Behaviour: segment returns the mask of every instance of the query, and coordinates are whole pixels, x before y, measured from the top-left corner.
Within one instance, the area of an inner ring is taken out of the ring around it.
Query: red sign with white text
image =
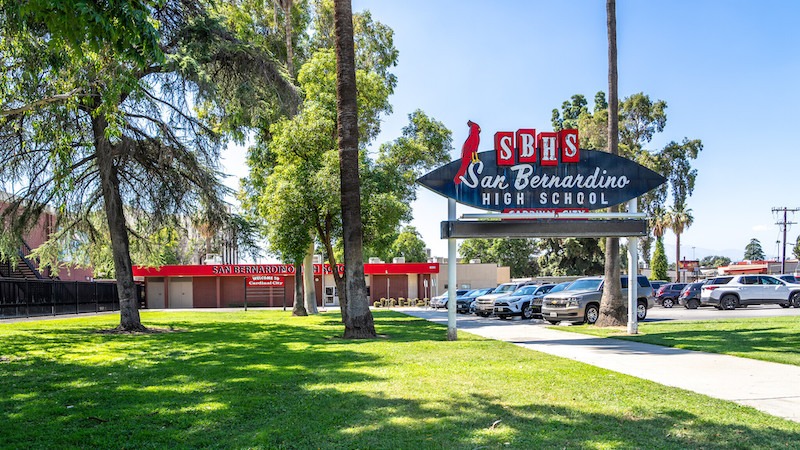
[[[237,265],[225,264],[218,265],[167,265],[159,267],[148,267],[134,266],[133,271],[134,276],[143,277],[158,277],[181,276],[187,277],[218,276],[245,276],[250,277],[271,275],[280,276],[294,276],[295,272],[294,266],[290,264],[241,264]],[[430,274],[439,273],[439,263],[380,263],[374,264],[364,263],[364,274]],[[328,264],[314,264],[314,275],[332,274],[332,267]],[[340,274],[344,274],[344,264],[338,264],[338,270]]]
[[[246,281],[247,287],[284,287],[285,283],[285,278],[281,276],[269,275],[259,276],[247,277]]]

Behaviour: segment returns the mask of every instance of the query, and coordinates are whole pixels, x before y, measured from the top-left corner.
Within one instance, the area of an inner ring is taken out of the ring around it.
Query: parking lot
[[[772,317],[787,316],[800,316],[800,308],[785,308],[775,305],[754,305],[743,308],[738,308],[734,310],[718,310],[712,307],[704,307],[693,310],[678,306],[671,308],[665,308],[658,306],[649,309],[646,318],[643,322],[679,320],[712,320],[738,318]],[[503,321],[493,317],[484,318],[471,314],[457,314],[458,328],[467,328],[489,324],[506,324],[510,325],[523,322],[530,324],[548,324],[541,319],[523,320],[516,316],[511,320]],[[427,309],[409,308],[405,311],[412,315],[425,318],[433,321],[447,323],[447,309]]]

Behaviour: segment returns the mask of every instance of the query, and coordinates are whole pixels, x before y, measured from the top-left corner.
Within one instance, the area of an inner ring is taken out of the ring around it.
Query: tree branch
[[[71,91],[63,94],[59,94],[49,97],[41,99],[18,108],[7,109],[5,110],[0,110],[0,117],[15,116],[31,110],[36,109],[44,105],[65,101],[81,93],[84,90],[81,88],[76,88]]]

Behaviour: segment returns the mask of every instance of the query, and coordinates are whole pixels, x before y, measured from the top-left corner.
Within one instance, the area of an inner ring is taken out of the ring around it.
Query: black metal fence
[[[116,282],[94,282],[43,280],[0,278],[0,319],[9,318],[83,313],[119,310],[119,302]]]

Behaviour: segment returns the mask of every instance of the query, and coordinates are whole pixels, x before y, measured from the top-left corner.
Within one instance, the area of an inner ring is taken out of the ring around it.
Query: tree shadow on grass
[[[627,396],[603,370],[586,371],[583,380],[575,377],[575,369],[554,358],[521,349],[512,350],[523,367],[519,374],[497,373],[490,362],[479,374],[459,369],[458,358],[476,344],[442,354],[429,364],[453,368],[429,379],[413,377],[413,369],[394,366],[407,360],[379,346],[390,345],[396,354],[418,344],[410,341],[420,337],[425,348],[451,347],[440,341],[441,327],[382,316],[378,318],[398,342],[329,340],[334,328],[323,317],[272,323],[259,316],[245,320],[160,320],[159,326],[172,325],[187,332],[144,336],[107,336],[76,328],[43,333],[11,333],[2,338],[11,359],[0,364],[0,412],[4,419],[0,434],[0,447],[11,448],[487,448],[798,448],[800,426],[777,428],[751,423],[731,423],[726,416],[741,406],[708,400],[722,406],[718,420],[708,420],[665,399],[639,400],[615,412],[598,407],[615,396]],[[537,380],[546,372],[554,381],[547,387],[532,382],[534,372]],[[503,385],[498,394],[486,394],[486,385],[493,382]],[[634,392],[644,381],[623,388]],[[676,392],[663,387],[664,395]]]
[[[622,336],[618,338],[675,347],[687,350],[697,350],[723,354],[731,354],[758,359],[772,360],[772,358],[760,354],[765,352],[778,354],[778,362],[796,365],[800,365],[800,356],[797,351],[800,347],[800,335],[790,329],[779,327],[765,327],[734,329],[700,329],[690,330],[676,328],[686,326],[678,323],[675,329],[670,329],[669,324],[659,326],[660,331],[647,330],[645,334],[635,337],[626,337]],[[780,355],[786,356],[781,359]]]

